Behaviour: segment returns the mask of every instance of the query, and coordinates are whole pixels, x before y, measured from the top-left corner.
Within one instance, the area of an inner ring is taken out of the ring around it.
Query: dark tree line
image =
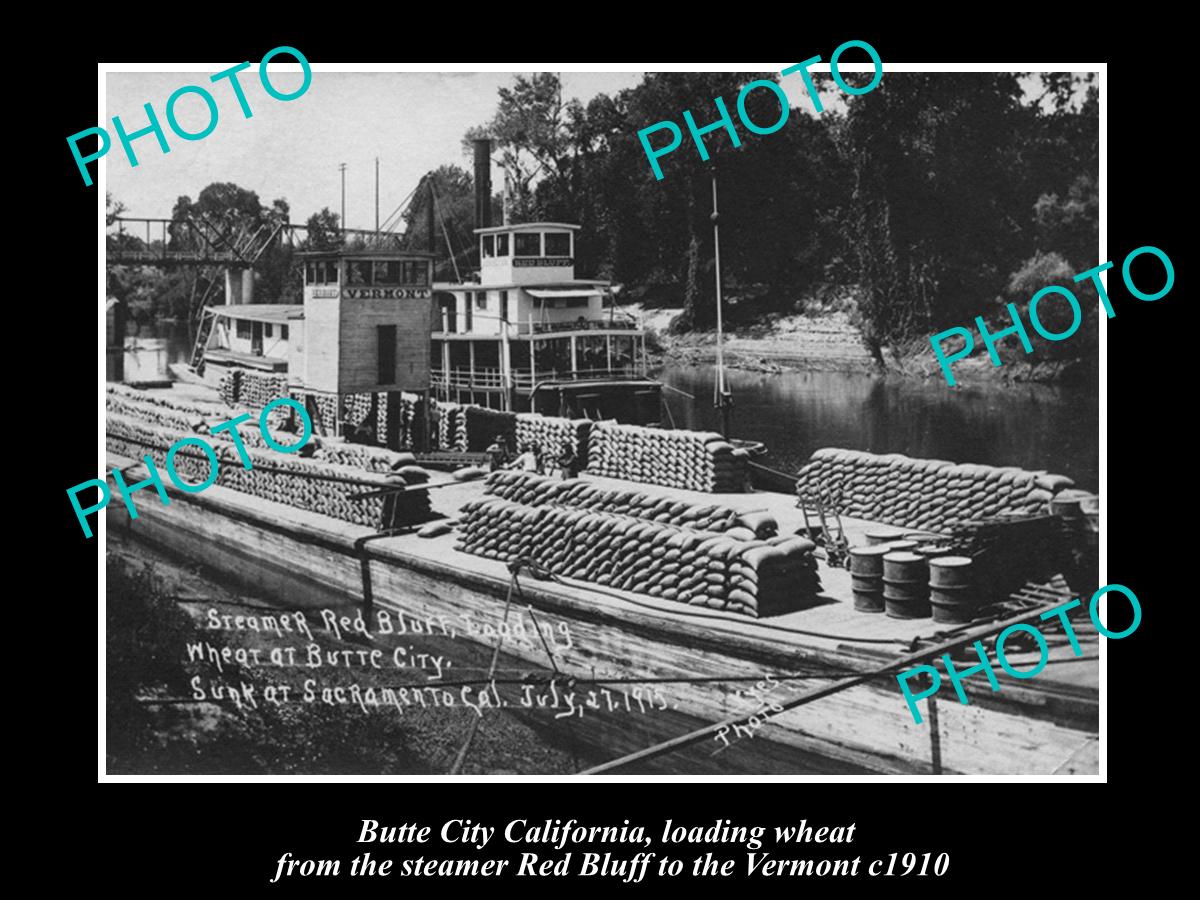
[[[636,87],[582,102],[564,99],[557,75],[540,72],[500,90],[496,116],[463,137],[491,136],[503,175],[493,202],[493,221],[500,222],[504,203],[512,221],[566,221],[583,226],[576,249],[578,272],[623,284],[622,298],[684,308],[677,329],[708,329],[713,323],[712,177],[718,176],[723,283],[727,318],[735,325],[763,324],[779,314],[837,304],[853,313],[875,355],[983,315],[995,318],[1009,301],[1024,304],[1036,290],[1097,264],[1098,96],[1090,77],[1056,73],[1025,79],[1010,73],[942,74],[886,73],[878,87],[866,95],[847,97],[816,76],[827,103],[819,116],[793,108],[783,129],[762,137],[745,130],[735,112],[739,90],[751,80],[778,78],[770,73],[649,73]],[[477,266],[471,174],[449,163],[430,173],[403,214],[402,247],[427,249],[428,182],[437,198],[434,222],[438,279],[458,278]],[[180,268],[156,271],[127,269],[110,278],[110,293],[130,296],[156,315],[185,315],[217,274]],[[266,206],[254,192],[220,182],[177,202],[173,218],[204,214],[237,230],[288,220],[288,203],[281,198]],[[666,177],[656,181],[636,132],[640,129],[691,110],[701,125],[717,120],[716,96],[723,97],[741,137],[737,148],[722,128],[705,137],[711,160],[702,162],[685,127],[681,148],[660,160]],[[301,278],[292,247],[269,247],[257,268],[257,302],[299,302]],[[326,208],[309,219],[304,248],[330,249],[344,242],[337,215]],[[750,92],[747,111],[754,122],[772,123],[780,113],[772,91]],[[1086,329],[1096,328],[1095,298],[1075,285],[1088,313]],[[1096,342],[1081,340],[1055,345],[1053,353],[1077,353]]]
[[[723,279],[734,323],[757,323],[836,293],[853,295],[865,337],[875,351],[992,313],[1009,301],[1021,303],[1039,288],[1096,264],[1098,141],[1097,91],[1089,76],[1041,75],[1039,96],[1029,96],[1016,74],[886,74],[877,89],[814,117],[794,108],[780,132],[754,136],[733,116],[742,144],[736,148],[723,128],[705,138],[711,161],[701,161],[685,128],[682,147],[660,160],[666,177],[655,180],[636,131],[666,118],[682,124],[682,110],[691,109],[700,125],[717,120],[713,98],[721,95],[732,112],[740,89],[752,79],[777,77],[758,73],[667,73],[647,75],[637,87],[587,102],[562,102],[558,77],[545,73],[516,79],[501,95],[496,118],[467,135],[490,134],[498,143],[509,179],[513,221],[540,219],[581,223],[584,229],[577,250],[580,269],[622,282],[632,298],[684,306],[681,329],[708,328],[714,319],[711,176],[718,175]],[[749,93],[749,116],[758,123],[774,123],[780,109],[770,91]]]

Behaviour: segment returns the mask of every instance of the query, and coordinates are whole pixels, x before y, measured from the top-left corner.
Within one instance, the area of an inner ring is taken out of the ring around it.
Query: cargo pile
[[[444,402],[435,402],[433,413],[435,421],[435,431],[438,449],[447,450],[460,450],[465,449],[458,446],[459,433],[458,424],[458,417],[461,408],[459,404]]]
[[[480,452],[485,450],[494,440],[497,435],[502,435],[510,449],[515,448],[516,418],[515,413],[498,411],[475,405],[459,406],[455,422],[454,448],[466,452]]]
[[[221,378],[221,396],[228,404],[256,411],[261,409],[273,400],[288,396],[287,376],[282,374],[267,374],[244,369],[232,369]],[[232,399],[226,396],[225,378],[230,378],[230,391]]]
[[[741,514],[730,508],[713,504],[691,504],[672,498],[634,490],[611,489],[597,484],[577,479],[565,481],[531,473],[501,470],[490,474],[485,482],[484,493],[524,505],[554,504],[583,510],[630,516],[674,526],[715,533],[726,533],[737,530],[739,537],[764,539],[774,537],[778,527],[773,517],[763,513]]]
[[[854,450],[826,448],[816,451],[799,473],[796,489],[802,501],[809,492],[834,491],[842,494],[838,509],[842,515],[898,526],[944,532],[991,517],[1044,513],[1054,494],[1074,483],[1064,476],[1018,469],[910,458],[900,454],[878,455]]]
[[[392,451],[386,448],[338,442],[325,442],[314,451],[312,458],[319,461],[356,468],[362,470],[384,474],[394,471],[402,466],[415,463],[412,453]]]
[[[703,492],[729,493],[744,492],[748,476],[746,451],[735,448],[716,433],[657,429],[598,421],[591,428],[587,470],[594,474],[643,483]]]
[[[518,447],[522,444],[536,444],[540,446],[543,453],[552,459],[561,453],[564,444],[569,444],[580,459],[581,465],[585,465],[588,446],[588,438],[592,424],[590,420],[574,420],[557,417],[550,417],[534,413],[521,413],[516,415],[515,436]]]
[[[106,396],[106,410],[108,414],[124,415],[142,419],[152,424],[185,432],[193,431],[210,419],[226,417],[224,413],[214,409],[204,409],[196,406],[152,404],[143,402],[137,397],[115,392],[110,389]]]
[[[218,385],[218,392],[223,402],[229,406],[236,406],[239,397],[243,370],[238,368],[229,368],[224,371],[220,377]]]
[[[350,496],[379,487],[424,484],[429,474],[415,466],[402,467],[398,473],[387,475],[365,472],[361,469],[283,455],[261,448],[261,438],[256,428],[238,427],[254,468],[246,471],[232,440],[209,439],[219,459],[217,485],[311,512],[322,514],[373,529],[379,528],[384,516],[392,516],[391,498],[377,497],[351,501]],[[177,430],[157,427],[126,415],[113,414],[108,417],[106,436],[108,450],[137,460],[148,454],[165,473],[165,451],[182,436]],[[182,478],[197,484],[209,476],[209,462],[198,448],[186,447],[175,455],[175,469]],[[415,491],[399,495],[395,521],[418,521],[430,517],[429,491]]]
[[[696,606],[759,617],[790,611],[821,590],[811,541],[793,535],[760,540],[679,527],[635,517],[548,504],[530,505],[493,497],[464,505],[459,550],[504,562],[524,558],[558,576]]]

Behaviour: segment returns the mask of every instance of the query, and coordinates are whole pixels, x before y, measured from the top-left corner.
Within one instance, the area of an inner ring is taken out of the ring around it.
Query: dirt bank
[[[896,347],[884,347],[882,365],[871,356],[860,331],[845,312],[836,311],[820,315],[796,314],[777,318],[766,325],[726,332],[724,347],[725,362],[732,368],[769,372],[810,371],[837,371],[907,377],[943,379],[943,375],[927,339],[918,339]],[[1095,376],[1094,364],[1086,360],[1028,361],[1013,359],[997,369],[984,353],[954,364],[954,375],[958,385],[1035,382],[1056,382]],[[658,345],[657,360],[660,364],[713,364],[716,357],[716,332],[697,332],[683,335],[671,334],[668,325],[682,311],[677,308],[631,309],[655,335],[652,343]]]

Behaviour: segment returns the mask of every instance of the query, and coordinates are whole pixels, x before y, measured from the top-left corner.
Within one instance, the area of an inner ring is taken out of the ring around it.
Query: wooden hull
[[[520,598],[504,617],[510,582],[503,566],[449,551],[422,556],[411,551],[416,538],[368,541],[365,562],[354,543],[370,531],[215,486],[193,496],[172,491],[171,505],[142,502],[138,521],[130,522],[120,503],[107,509],[108,525],[257,587],[290,608],[340,607],[343,615],[362,602],[366,574],[375,606],[396,619],[475,623],[452,638],[438,632],[405,636],[418,653],[427,648],[456,660],[447,680],[459,680],[463,670],[482,680],[500,623],[524,622],[530,638],[504,642],[500,668],[551,669],[545,646],[534,635],[533,620],[559,636],[569,629],[570,647],[553,640],[554,665],[564,679],[682,679],[657,685],[668,708],[643,711],[624,700],[637,685],[610,686],[619,708],[582,709],[582,714],[557,716],[555,709],[524,708],[519,684],[504,689],[510,708],[560,746],[577,745],[596,761],[617,757],[730,716],[755,712],[762,705],[735,692],[755,684],[715,681],[737,675],[757,679],[795,669],[841,671],[854,660],[842,654],[839,669],[810,648],[735,639],[691,625],[673,627],[660,617],[522,577]],[[830,773],[1098,774],[1096,703],[1062,704],[1029,686],[973,696],[970,706],[953,702],[953,692],[942,691],[937,726],[914,724],[893,678],[882,678],[774,716],[750,733],[710,739],[621,772],[745,774]],[[769,699],[783,702],[822,680],[797,682],[798,690],[776,689]],[[581,705],[588,686],[575,686]],[[879,660],[858,659],[860,669]]]

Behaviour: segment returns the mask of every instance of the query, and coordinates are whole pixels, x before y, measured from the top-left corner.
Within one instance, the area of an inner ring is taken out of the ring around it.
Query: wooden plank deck
[[[914,641],[939,642],[954,628],[925,620],[899,620],[853,610],[849,573],[820,562],[821,604],[762,620],[577,582],[521,579],[523,599],[542,622],[568,626],[576,642],[568,652],[556,647],[555,663],[562,672],[580,678],[627,677],[679,679],[671,688],[675,706],[657,718],[569,720],[582,737],[619,755],[728,716],[754,710],[727,680],[818,669],[832,674],[870,670],[909,651]],[[365,561],[354,544],[374,531],[214,485],[199,494],[183,494],[167,483],[172,505],[163,507],[152,494],[139,504],[140,519],[131,523],[119,502],[105,512],[109,527],[128,527],[130,535],[200,560],[235,578],[258,584],[294,608],[362,603],[364,569],[368,572],[377,608],[412,617],[463,616],[495,629],[500,624],[511,577],[505,564],[456,551],[454,534],[427,539],[411,534],[374,538],[365,544]],[[971,705],[959,704],[946,678],[937,699],[941,771],[989,774],[1094,774],[1098,771],[1099,663],[1075,660],[1065,642],[1051,647],[1051,663],[1035,678],[1018,681],[997,670],[1003,690],[994,693],[980,674],[964,682]],[[777,772],[818,770],[814,760],[828,760],[824,771],[932,772],[931,727],[914,723],[893,677],[885,677],[771,718],[755,736],[729,749],[705,744],[661,763],[684,771]],[[768,510],[786,532],[804,525],[793,495],[770,493],[713,495],[647,486],[645,492],[697,503],[720,503],[743,512]],[[437,475],[430,496],[436,513],[456,519],[463,504],[483,496],[483,482],[460,483]],[[537,645],[504,648],[528,666],[547,666],[545,649]],[[1074,620],[1086,654],[1095,656],[1094,630],[1084,615]],[[995,627],[983,622],[961,630],[964,640],[994,637]],[[852,545],[877,523],[843,519]],[[1034,658],[1010,653],[1012,664],[1024,669]],[[628,488],[625,482],[584,475],[585,480]],[[109,465],[125,467],[136,462],[110,453]],[[542,724],[552,732],[563,727],[552,719]]]

